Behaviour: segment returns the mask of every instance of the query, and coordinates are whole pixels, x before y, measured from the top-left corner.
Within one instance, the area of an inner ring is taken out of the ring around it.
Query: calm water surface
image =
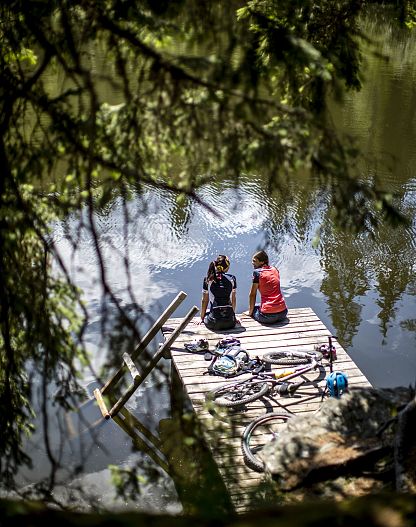
[[[349,94],[342,106],[334,106],[332,111],[341,133],[350,133],[356,138],[365,155],[365,160],[358,169],[364,178],[377,177],[386,190],[399,193],[400,202],[414,220],[410,230],[385,228],[372,239],[324,231],[319,247],[314,249],[312,243],[317,228],[326,211],[319,208],[309,211],[308,188],[300,185],[297,199],[283,205],[279,196],[270,196],[260,176],[245,176],[237,190],[228,182],[200,189],[200,197],[218,212],[216,216],[192,201],[178,205],[172,197],[161,192],[149,191],[128,204],[128,211],[132,220],[126,231],[121,203],[115,202],[97,217],[103,252],[106,257],[108,278],[118,297],[125,306],[134,306],[135,299],[149,315],[158,316],[181,289],[187,293],[187,298],[174,315],[184,316],[192,305],[200,303],[202,280],[211,259],[220,253],[230,255],[232,273],[238,277],[237,308],[239,312],[247,309],[247,297],[251,281],[251,254],[267,243],[271,262],[280,269],[283,291],[289,308],[311,307],[328,328],[332,331],[373,385],[383,387],[414,384],[416,379],[416,345],[415,272],[416,252],[414,212],[416,201],[416,90],[416,37],[409,38],[375,26],[371,30],[380,43],[379,50],[390,54],[389,62],[367,53],[366,82],[359,94]],[[67,443],[64,452],[72,464],[80,457],[79,438],[83,439],[89,453],[85,458],[84,475],[78,480],[97,493],[97,501],[124,507],[129,501],[121,500],[114,502],[108,463],[126,466],[145,461],[152,463],[146,455],[131,451],[131,439],[113,422],[102,423],[94,428],[101,445],[90,449],[91,435],[86,431],[99,416],[96,406],[91,404],[84,407],[85,423],[73,418],[70,440],[67,433],[68,418],[63,428]],[[78,231],[78,222],[74,219],[56,227],[55,235],[79,285],[84,290],[91,319],[87,331],[87,341],[94,368],[98,371],[106,359],[106,342],[101,339],[101,323],[104,309],[111,313],[111,307],[102,305],[95,258],[88,233],[81,230],[77,253],[73,256],[66,235]],[[169,387],[165,376],[159,373],[150,377],[130,401],[128,407],[155,434],[160,433],[161,425],[170,419]],[[172,480],[164,475],[159,485],[145,485],[137,507],[145,510],[178,512],[181,508]],[[39,449],[34,469],[24,475],[31,482],[48,470],[46,456]],[[90,393],[96,385],[94,374],[86,372],[85,384]],[[130,275],[124,271],[123,258],[128,253]],[[62,437],[57,433],[56,445]]]

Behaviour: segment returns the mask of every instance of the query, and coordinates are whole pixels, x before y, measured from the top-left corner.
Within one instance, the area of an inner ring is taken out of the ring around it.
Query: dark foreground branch
[[[321,502],[323,501],[307,502],[296,505],[280,507],[258,511],[239,516],[226,516],[214,519],[217,527],[246,527],[258,525],[280,527],[295,525],[299,527],[307,527],[326,520],[335,520],[337,527],[351,527],[351,525],[364,525],[368,527],[381,527],[393,524],[388,519],[394,517],[394,525],[415,526],[416,502],[414,495],[392,494],[373,495],[339,502],[333,501]],[[77,513],[52,510],[39,503],[28,503],[0,500],[0,522],[3,527],[43,527],[47,525],[58,525],[62,527],[101,527],[115,525],[126,527],[150,526],[155,527],[208,527],[213,526],[213,518],[183,516],[151,515],[142,513],[98,514]]]

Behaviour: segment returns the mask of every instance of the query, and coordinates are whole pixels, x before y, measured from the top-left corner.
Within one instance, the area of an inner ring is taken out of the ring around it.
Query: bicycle
[[[289,418],[293,417],[293,413],[281,412],[270,412],[262,415],[256,418],[249,423],[244,430],[241,439],[241,446],[244,462],[248,467],[257,472],[264,472],[265,467],[265,463],[258,455],[266,444],[276,439]],[[322,399],[327,391],[334,397],[340,397],[348,387],[348,383],[343,372],[333,372],[333,361],[337,360],[336,349],[332,343],[333,336],[328,336],[328,345],[323,344],[315,346],[315,353],[311,353],[319,360],[323,358],[329,360],[330,374],[327,378],[327,383]],[[284,352],[273,352],[267,355],[273,360],[272,364],[286,364],[286,359],[290,360],[290,357],[286,357]],[[301,352],[292,352],[294,361],[303,360]],[[331,376],[337,375],[335,382],[328,387],[328,377],[331,380]],[[339,381],[338,376],[341,376],[342,383],[338,386]]]
[[[251,421],[242,434],[241,447],[245,464],[254,471],[259,472],[264,472],[265,466],[264,461],[258,457],[258,453],[262,450],[264,446],[278,437],[283,425],[285,425],[288,419],[294,416],[285,412],[271,412],[260,416]],[[266,428],[266,434],[264,428]]]
[[[249,372],[250,377],[232,382],[209,391],[205,395],[207,402],[212,402],[221,407],[238,407],[254,401],[262,397],[267,394],[278,394],[282,396],[289,395],[293,395],[295,392],[305,381],[290,383],[288,381],[307,373],[317,368],[319,362],[314,354],[305,354],[304,358],[309,360],[307,365],[290,370],[286,370],[282,372],[277,372],[261,371]]]

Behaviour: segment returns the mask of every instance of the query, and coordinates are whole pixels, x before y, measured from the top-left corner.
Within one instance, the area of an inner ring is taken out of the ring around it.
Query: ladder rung
[[[130,372],[134,382],[138,381],[140,377],[140,375],[131,357],[128,353],[124,353],[123,355],[123,359]]]
[[[99,407],[103,416],[105,419],[109,419],[111,417],[109,412],[103,399],[101,391],[99,388],[96,388],[93,393],[97,401]]]

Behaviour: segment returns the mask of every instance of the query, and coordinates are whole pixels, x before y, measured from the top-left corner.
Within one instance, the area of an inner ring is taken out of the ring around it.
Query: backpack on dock
[[[206,373],[213,375],[219,375],[227,378],[235,376],[239,374],[243,371],[245,366],[250,360],[248,352],[241,348],[241,342],[237,339],[233,337],[229,337],[220,340],[217,344],[214,352],[214,356],[210,364]]]

